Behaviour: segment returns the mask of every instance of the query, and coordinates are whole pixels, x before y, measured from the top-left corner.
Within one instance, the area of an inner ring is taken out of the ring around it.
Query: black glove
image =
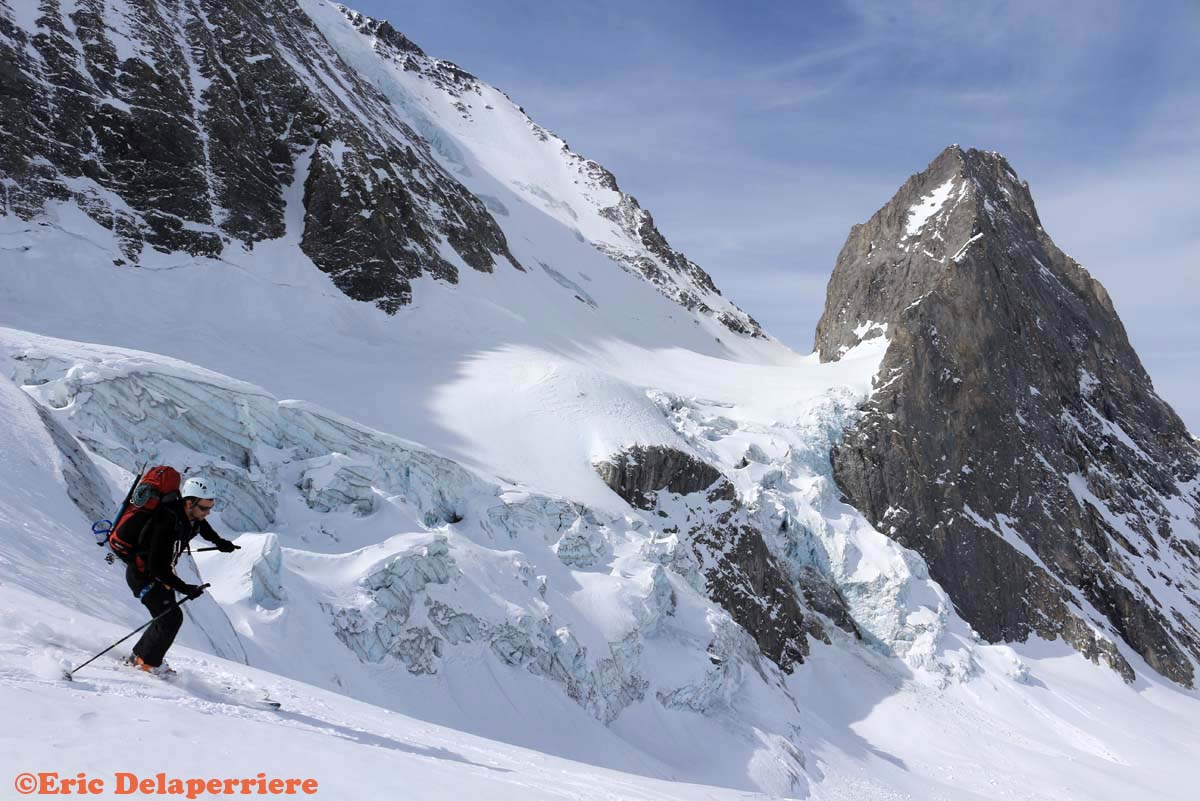
[[[239,547],[229,540],[222,539],[217,542],[215,546],[217,550],[223,553],[231,553]]]
[[[204,588],[198,585],[188,584],[184,583],[178,589],[188,600],[192,600],[201,596],[204,592]]]

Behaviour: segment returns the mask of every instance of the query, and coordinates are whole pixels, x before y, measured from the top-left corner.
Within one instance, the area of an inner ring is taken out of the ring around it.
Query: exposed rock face
[[[75,200],[96,222],[115,231],[129,262],[139,263],[150,249],[214,257],[232,243],[247,247],[285,234],[286,191],[295,181],[303,190],[301,248],[348,295],[392,312],[411,300],[410,280],[424,273],[453,283],[458,269],[444,254],[450,250],[472,269],[488,272],[506,262],[519,269],[501,230],[484,206],[436,163],[425,144],[372,86],[347,67],[293,0],[263,2],[192,0],[171,4],[135,0],[119,5],[80,0],[71,9],[49,0],[38,11],[35,32],[21,25],[0,5],[0,108],[4,121],[0,158],[4,211],[30,220],[52,201]]]
[[[678,536],[681,550],[676,550],[674,568],[681,573],[702,575],[705,592],[756,640],[762,653],[788,673],[808,655],[807,635],[829,642],[817,617],[804,613],[800,597],[774,560],[759,531],[752,526],[733,486],[715,468],[685,453],[661,446],[634,446],[595,467],[608,486],[635,508],[655,512],[675,526],[663,529]]]
[[[606,484],[630,505],[643,510],[654,510],[661,490],[680,495],[686,495],[707,490],[723,478],[716,468],[685,453],[673,449],[655,446],[637,446],[627,450],[613,460],[597,464],[596,469]]]
[[[837,481],[850,500],[882,531],[921,553],[964,617],[988,640],[1024,640],[1031,634],[1064,638],[1089,657],[1102,659],[1131,679],[1134,671],[1109,640],[1120,638],[1164,676],[1191,686],[1200,656],[1200,453],[1176,414],[1156,394],[1103,287],[1053,243],[1041,226],[1028,187],[1001,156],[953,146],[905,184],[866,224],[854,227],[838,259],[815,340],[822,360],[834,360],[864,338],[885,334],[891,342],[863,417],[832,455]]]

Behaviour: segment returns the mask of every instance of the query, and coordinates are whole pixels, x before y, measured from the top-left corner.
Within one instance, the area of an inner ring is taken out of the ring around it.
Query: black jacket
[[[198,534],[215,546],[225,542],[205,520],[193,522],[188,521],[181,500],[174,503],[161,505],[152,512],[141,512],[126,524],[139,533],[133,549],[137,571],[174,589],[178,589],[187,584],[175,574],[174,569],[180,555],[188,546],[191,540]]]

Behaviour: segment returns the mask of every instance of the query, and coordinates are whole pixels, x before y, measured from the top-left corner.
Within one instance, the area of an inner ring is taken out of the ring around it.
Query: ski
[[[226,683],[218,684],[190,675],[183,678],[175,678],[175,683],[181,684],[192,693],[213,701],[273,711],[281,709],[281,703],[254,689],[248,690],[242,687]]]
[[[231,703],[271,710],[281,710],[282,704],[266,695],[252,695],[240,688],[230,685],[223,685],[220,689],[229,695]]]
[[[193,673],[182,673],[173,669],[159,673],[142,670],[127,659],[122,659],[122,663],[142,675],[172,684],[194,695],[215,702],[274,711],[282,709],[282,704],[265,694],[259,695],[240,687],[226,683],[217,684],[197,676]]]
[[[268,709],[274,711],[278,711],[282,709],[281,703],[267,697],[263,697],[265,698],[259,699],[254,703],[265,709]]]

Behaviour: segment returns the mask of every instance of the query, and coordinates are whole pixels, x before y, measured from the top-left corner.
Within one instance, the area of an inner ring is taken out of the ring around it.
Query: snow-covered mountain
[[[1122,626],[1004,585],[986,590],[1000,618],[1064,608],[1075,623],[990,629],[935,553],[856,491],[856,474],[903,494],[894,447],[859,444],[865,431],[918,395],[893,393],[906,344],[917,338],[893,289],[839,260],[829,299],[846,317],[823,325],[818,354],[798,356],[768,336],[666,240],[607,170],[573,153],[499,91],[420,49],[388,24],[321,1],[254,3],[0,0],[0,180],[6,189],[0,236],[0,474],[0,695],[30,725],[0,727],[0,764],[12,775],[65,757],[63,773],[107,771],[108,759],[61,732],[77,721],[101,741],[149,727],[139,760],[181,773],[315,772],[311,752],[332,754],[320,777],[328,798],[390,793],[400,773],[408,797],[736,798],[752,792],[819,798],[1185,798],[1198,695]],[[145,619],[117,568],[104,565],[90,531],[145,460],[187,466],[220,487],[216,525],[243,549],[186,560],[214,589],[193,604],[172,660],[191,680],[154,686],[103,658],[67,687],[54,677]],[[924,184],[956,169],[945,154],[888,206],[873,247],[889,253],[960,233]],[[1168,542],[1197,547],[1179,496],[1132,481],[1125,497],[1174,510]],[[1185,600],[1195,598],[1186,562],[1146,554],[1137,562]],[[254,682],[285,702],[282,714],[251,709],[220,688]],[[1108,415],[1155,461],[1139,429],[1161,419],[1120,404]],[[1021,241],[1000,224],[963,237],[999,253]],[[1147,610],[1181,610],[1165,636],[1186,630],[1188,609],[1141,599]],[[1043,319],[1073,311],[1067,296],[1047,296]],[[997,470],[1001,460],[978,448],[971,470]],[[1062,594],[1090,586],[1047,569]],[[1009,512],[970,500],[983,525]],[[848,452],[884,471],[846,469]],[[935,427],[909,432],[924,450]],[[1071,648],[1110,655],[1097,666]]]
[[[392,27],[322,1],[158,3],[154,0],[40,5],[21,0],[0,17],[1,51],[9,78],[2,95],[7,134],[0,143],[0,167],[5,177],[5,212],[29,218],[51,201],[69,200],[117,236],[117,262],[146,265],[160,252],[218,257],[287,235],[346,294],[392,312],[413,300],[411,281],[423,275],[454,284],[463,270],[542,270],[561,284],[564,302],[594,303],[574,270],[559,269],[570,257],[551,243],[565,235],[601,251],[687,309],[713,317],[733,333],[763,336],[756,322],[723,298],[704,270],[671,248],[637,200],[619,191],[612,173],[572,152],[563,141],[536,125],[509,98],[447,62],[430,59]],[[291,195],[304,199],[293,225],[285,217]]]

